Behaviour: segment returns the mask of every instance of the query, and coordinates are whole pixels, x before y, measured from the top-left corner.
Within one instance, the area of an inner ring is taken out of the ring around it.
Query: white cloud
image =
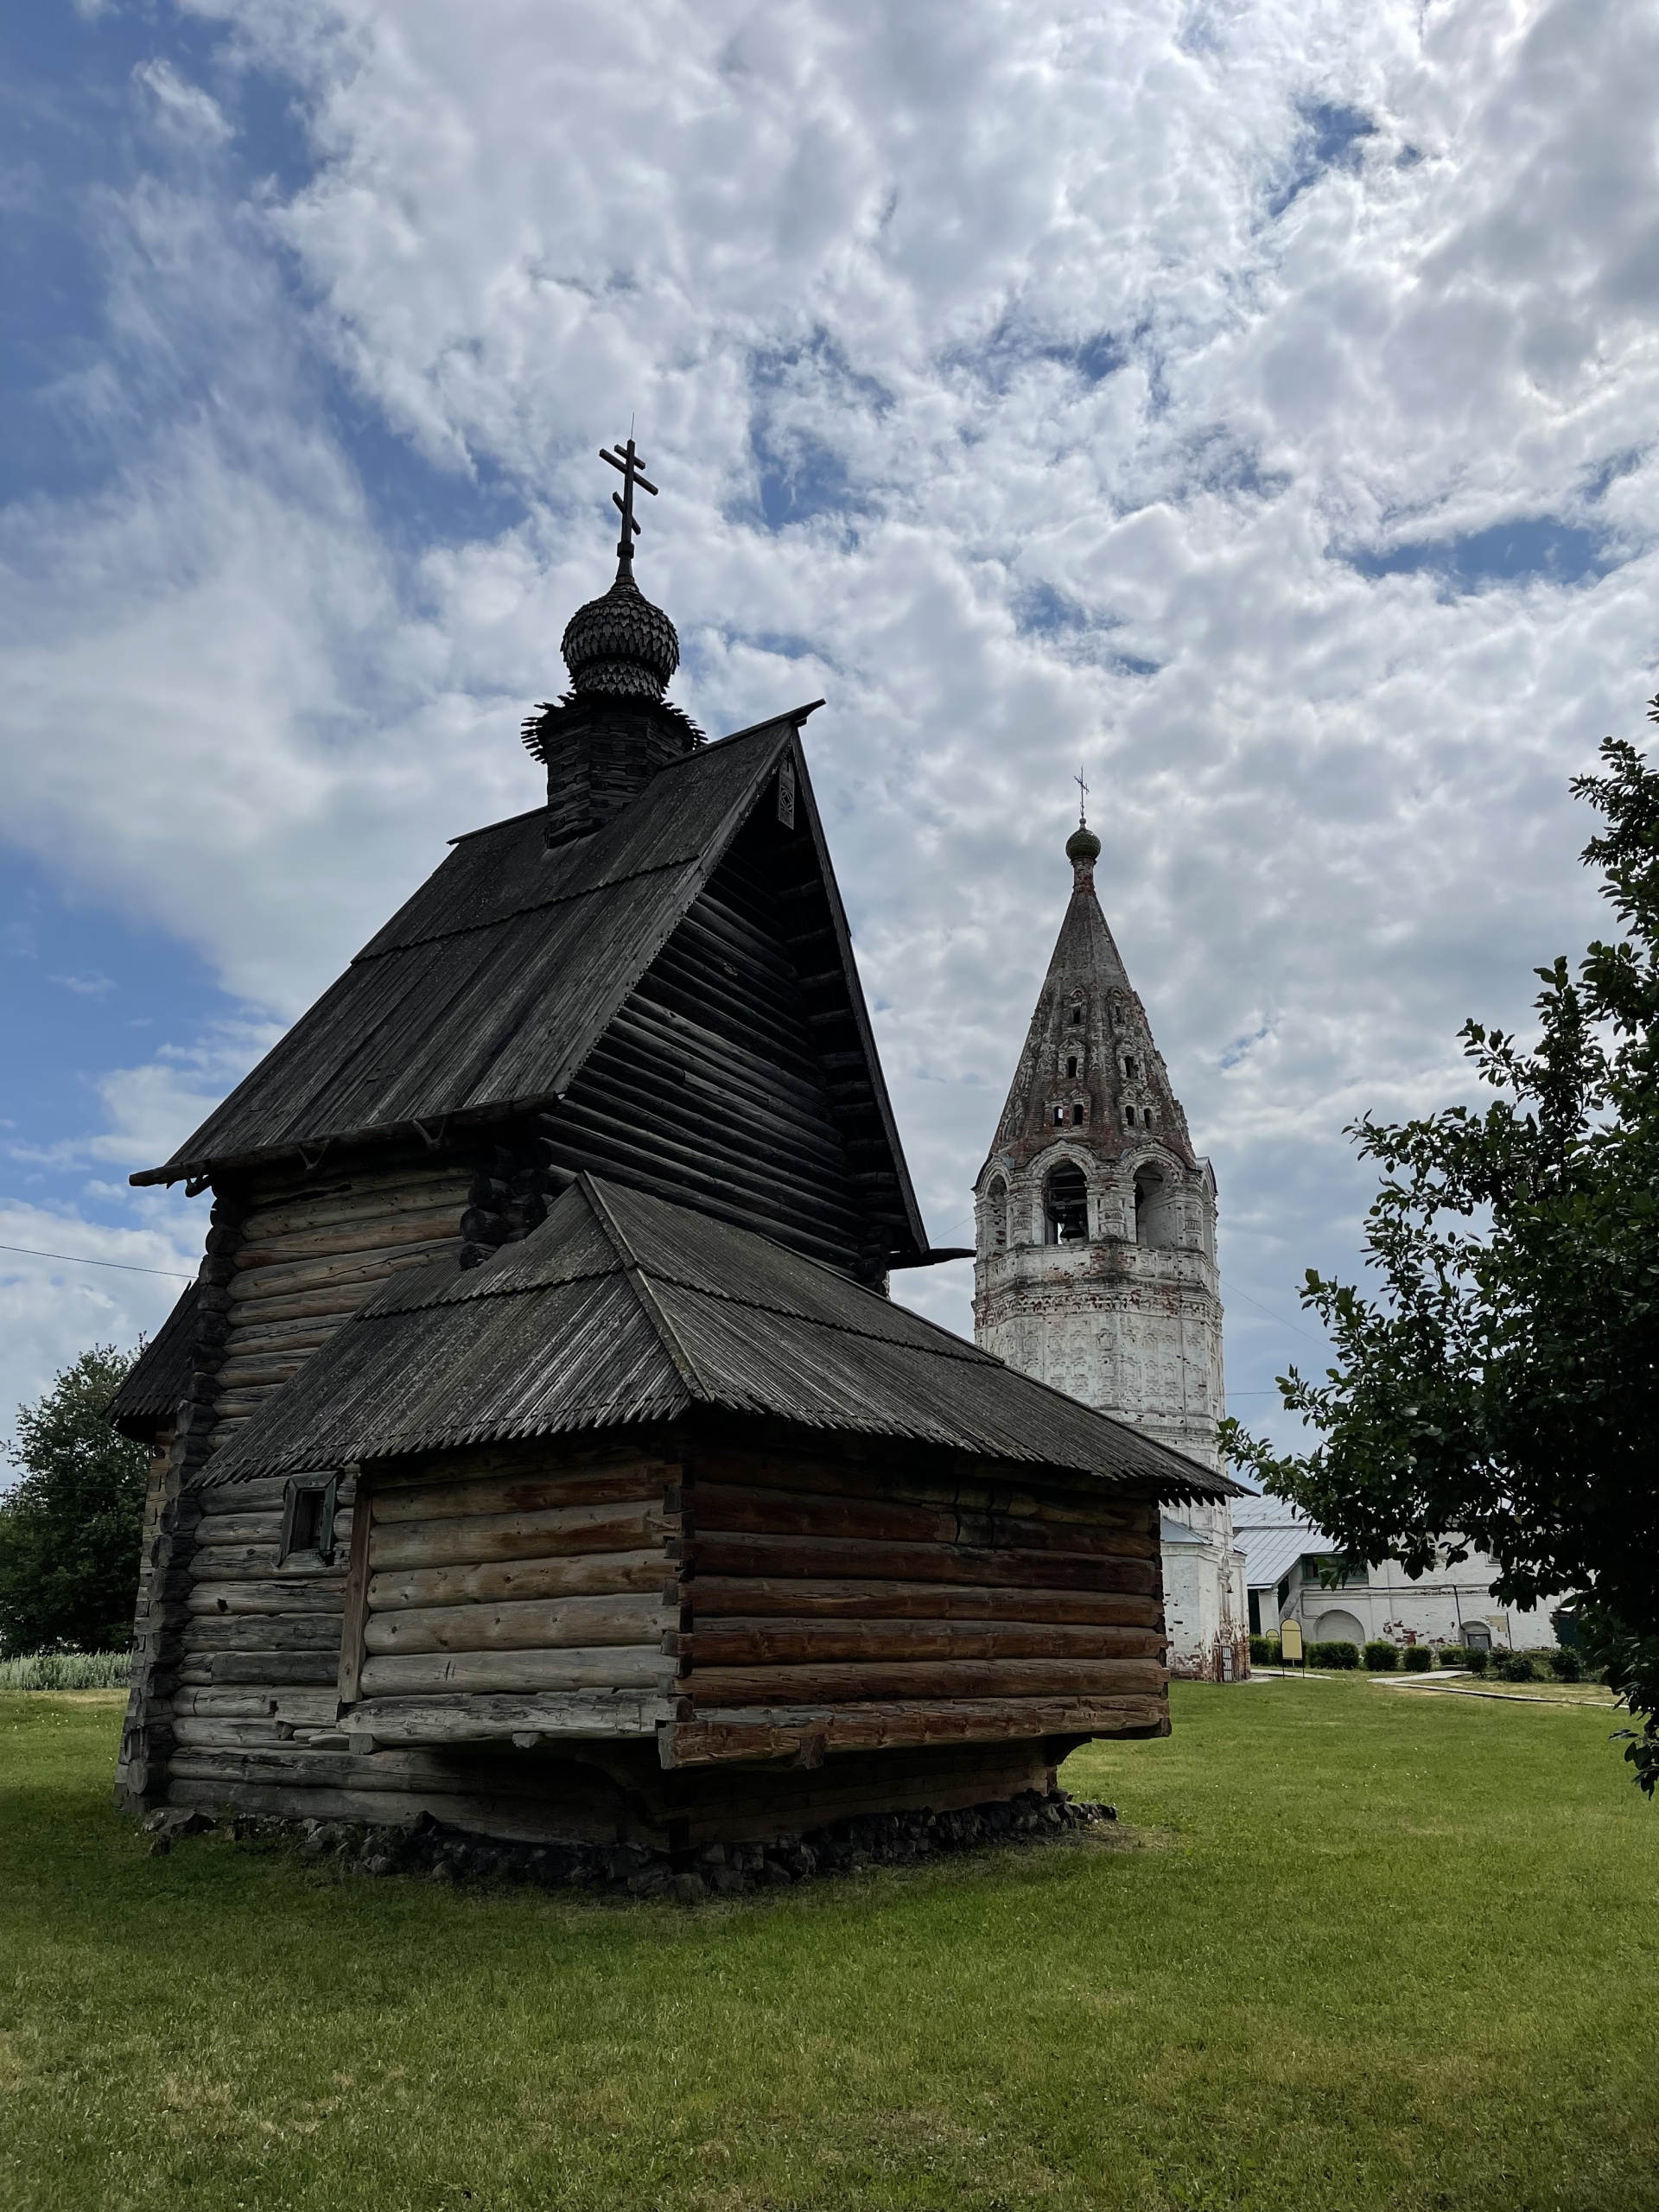
[[[168,130],[186,140],[213,146],[221,145],[233,135],[232,128],[216,101],[200,86],[187,80],[166,60],[152,60],[139,65],[134,71],[135,80],[151,96],[156,118]]]
[[[1341,1261],[1363,1194],[1338,1132],[1360,1109],[1407,1110],[1465,1084],[1453,1034],[1465,1012],[1523,1017],[1532,963],[1584,941],[1592,914],[1566,779],[1651,690],[1658,194],[1649,160],[1659,28],[1608,0],[1458,0],[1449,6],[916,0],[914,5],[490,0],[471,7],[219,3],[238,61],[298,84],[320,166],[297,195],[234,204],[226,171],[137,189],[105,219],[117,338],[80,401],[124,442],[124,465],[99,497],[31,506],[10,538],[23,612],[3,671],[21,744],[17,833],[71,876],[201,947],[237,994],[292,1013],[464,827],[530,802],[516,715],[561,680],[553,647],[569,608],[603,583],[609,525],[592,448],[637,417],[659,482],[639,573],[678,621],[688,658],[678,696],[713,729],[825,691],[809,741],[905,1130],[937,1239],[960,1218],[1060,916],[1071,773],[1087,761],[1105,902],[1196,1130],[1220,1169],[1237,1358],[1255,1359],[1250,1294],[1288,1314],[1303,1265]],[[320,347],[365,416],[460,486],[509,485],[528,517],[409,552],[360,487],[315,361]],[[1513,574],[1476,533],[1548,523],[1567,570]],[[959,1286],[917,1292],[963,1323]],[[133,394],[166,388],[143,425]]]
[[[192,1219],[193,1240],[182,1221],[169,1227],[107,1229],[67,1212],[16,1204],[0,1204],[0,1429],[10,1434],[16,1405],[35,1402],[59,1372],[95,1341],[130,1350],[143,1337],[153,1337],[197,1268],[200,1225]],[[14,1479],[15,1471],[0,1460],[0,1487]]]

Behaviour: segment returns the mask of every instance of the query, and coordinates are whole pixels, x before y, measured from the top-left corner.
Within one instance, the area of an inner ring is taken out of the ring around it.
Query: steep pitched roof
[[[312,1007],[166,1164],[131,1178],[137,1184],[202,1177],[231,1163],[314,1148],[328,1141],[436,1132],[550,1104],[566,1093],[628,996],[702,892],[787,757],[793,769],[797,802],[813,843],[849,1014],[859,1077],[874,1102],[880,1173],[890,1176],[901,1218],[894,1237],[901,1263],[924,1261],[927,1240],[900,1147],[798,734],[806,707],[690,753],[661,771],[606,829],[549,849],[543,808],[457,839],[448,857]]]
[[[1094,888],[1092,859],[1086,846],[1074,863],[1074,884],[991,1150],[1020,1160],[1062,1138],[1114,1157],[1154,1137],[1191,1168],[1198,1166],[1185,1118]],[[1072,1114],[1078,1104],[1084,1111],[1080,1124]]]
[[[1144,1434],[1013,1371],[991,1356],[830,1269],[753,1233],[583,1174],[534,1235],[466,1274],[445,1262],[396,1277],[316,1354],[210,1465],[213,1484],[435,1448],[677,1418],[697,1406],[777,1417],[814,1428],[898,1438],[1148,1487],[1164,1499],[1229,1494],[1233,1485]]]
[[[173,1418],[189,1388],[194,1367],[195,1320],[200,1284],[193,1281],[185,1290],[156,1335],[143,1349],[127,1377],[105,1409],[105,1418],[124,1435],[149,1444],[161,1427]]]

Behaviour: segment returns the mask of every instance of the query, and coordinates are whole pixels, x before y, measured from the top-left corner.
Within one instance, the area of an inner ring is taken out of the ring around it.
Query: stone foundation
[[[913,1864],[949,1854],[994,1846],[1037,1844],[1117,1820],[1115,1807],[1075,1801],[1058,1789],[954,1810],[861,1814],[770,1843],[719,1843],[672,1853],[635,1843],[537,1845],[485,1836],[422,1816],[410,1827],[238,1815],[219,1823],[200,1812],[172,1808],[153,1815],[146,1823],[156,1853],[170,1852],[175,1838],[222,1827],[239,1844],[288,1851],[351,1873],[412,1875],[447,1882],[492,1877],[551,1889],[571,1888],[626,1898],[671,1897],[686,1903],[791,1885],[810,1878],[883,1865]]]

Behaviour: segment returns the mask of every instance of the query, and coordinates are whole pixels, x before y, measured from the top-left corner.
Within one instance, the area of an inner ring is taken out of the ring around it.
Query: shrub
[[[128,1653],[68,1651],[38,1654],[0,1661],[0,1690],[58,1690],[127,1688],[130,1662]]]
[[[1469,1656],[1465,1647],[1457,1644],[1446,1644],[1440,1647],[1438,1655],[1438,1662],[1441,1668],[1459,1669],[1466,1667],[1469,1662]]]
[[[1392,1643],[1381,1639],[1374,1639],[1364,1643],[1363,1655],[1365,1669],[1370,1671],[1384,1672],[1397,1670],[1399,1663],[1399,1650]]]
[[[1360,1662],[1360,1648],[1350,1640],[1333,1640],[1311,1643],[1306,1646],[1306,1662],[1309,1666],[1338,1670],[1357,1669]]]
[[[1533,1681],[1538,1679],[1536,1662],[1534,1654],[1527,1651],[1503,1651],[1495,1655],[1493,1671],[1499,1680],[1516,1683]]]
[[[1268,1665],[1279,1663],[1280,1655],[1278,1639],[1263,1635],[1251,1634],[1249,1638],[1249,1656],[1253,1664]]]
[[[1402,1662],[1405,1671],[1419,1673],[1430,1671],[1433,1662],[1433,1656],[1430,1648],[1425,1645],[1408,1646],[1402,1654]]]
[[[1484,1675],[1488,1671],[1493,1655],[1489,1648],[1468,1647],[1465,1652],[1465,1662],[1470,1671],[1478,1675]]]
[[[1569,1646],[1562,1646],[1546,1652],[1546,1662],[1551,1675],[1555,1680],[1570,1682],[1582,1680],[1585,1671],[1582,1661],[1577,1650]]]

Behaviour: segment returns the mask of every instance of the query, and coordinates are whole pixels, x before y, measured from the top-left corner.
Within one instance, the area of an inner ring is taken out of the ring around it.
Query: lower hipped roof
[[[1152,1438],[1011,1370],[992,1356],[829,1268],[749,1232],[629,1189],[582,1175],[531,1236],[467,1273],[445,1260],[396,1276],[323,1346],[209,1465],[210,1484],[417,1452],[678,1418],[696,1406],[775,1417],[813,1428],[912,1441],[1124,1483],[1166,1499],[1232,1494],[1233,1484]]]
[[[193,1281],[185,1290],[157,1333],[143,1350],[127,1377],[105,1409],[105,1417],[120,1433],[139,1441],[149,1442],[162,1426],[174,1419],[188,1392],[195,1363],[195,1324],[200,1284]]]

